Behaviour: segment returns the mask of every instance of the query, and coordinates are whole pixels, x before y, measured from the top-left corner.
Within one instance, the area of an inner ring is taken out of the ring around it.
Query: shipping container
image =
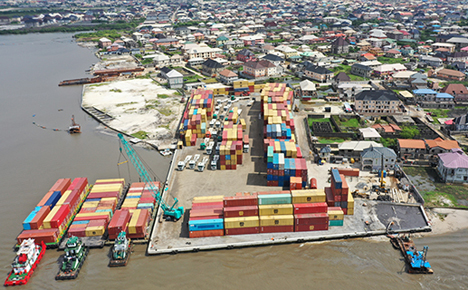
[[[53,185],[49,191],[60,191],[62,195],[67,189],[68,189],[71,184],[71,179],[69,178],[65,178],[57,180],[57,182]]]
[[[322,189],[309,189],[307,190],[293,190],[291,191],[292,201],[294,204],[305,203],[319,203],[326,202],[326,195],[324,190]]]
[[[292,215],[293,213],[293,208],[292,204],[280,204],[276,205],[260,205],[259,208],[259,215],[263,216],[274,215]]]
[[[291,194],[269,194],[267,195],[259,195],[258,198],[258,204],[260,205],[264,205],[283,204],[291,204]]]
[[[189,231],[194,231],[211,230],[215,230],[224,229],[224,223],[223,219],[213,219],[209,220],[195,220],[189,221]]]
[[[223,195],[219,195],[217,196],[206,196],[194,197],[193,199],[193,203],[204,202],[222,202],[224,197]]]
[[[284,225],[287,226],[294,225],[294,216],[292,215],[272,215],[270,216],[260,216],[260,226],[280,226]]]
[[[87,226],[85,231],[86,235],[86,237],[99,236],[100,236],[104,235],[105,231],[105,227],[103,226],[97,226],[91,227]]]
[[[19,236],[18,234],[17,240],[18,244],[21,244],[23,240],[29,239],[30,238],[34,239],[36,243],[40,243],[43,242],[47,244],[55,243],[57,241],[59,234],[59,230],[55,228],[51,229],[32,230],[22,231]]]
[[[190,210],[190,217],[195,217],[208,216],[219,215],[223,215],[223,209],[216,209],[213,208],[209,209],[194,209]]]
[[[259,232],[259,227],[244,227],[240,228],[226,228],[225,230],[225,234],[228,235],[237,235],[254,234],[258,234]]]
[[[208,230],[194,231],[190,231],[189,234],[189,238],[198,238],[207,237],[220,236],[224,236],[224,230],[220,229],[222,230]]]
[[[329,222],[329,226],[343,226],[344,222],[343,220],[330,220]]]
[[[337,207],[329,207],[328,211],[329,219],[332,220],[343,220],[344,218],[344,213],[342,209]]]
[[[305,224],[295,225],[295,229],[294,227],[295,232],[310,231],[321,231],[328,230],[329,226],[328,222],[327,224],[311,225],[313,224]]]
[[[292,225],[280,225],[278,226],[261,226],[260,229],[260,233],[267,233],[284,232],[294,232],[294,226]]]
[[[329,217],[327,213],[318,213],[314,214],[303,214],[295,215],[295,223],[296,225],[301,224],[328,224],[329,220]]]
[[[258,216],[259,212],[258,210],[258,206],[254,205],[252,206],[248,206],[228,207],[224,208],[224,217],[228,218],[231,217],[255,216]]]
[[[251,195],[247,196],[234,196],[224,197],[224,207],[230,207],[249,206],[254,206],[258,205],[258,199],[256,195]]]
[[[26,230],[31,230],[31,224],[32,220],[36,217],[36,215],[40,210],[43,207],[36,206],[34,209],[27,217],[23,222],[23,229]]]
[[[116,210],[108,226],[108,230],[110,234],[117,234],[121,232],[121,231],[125,231],[127,230],[127,226],[130,220],[130,212],[126,210]]]
[[[223,202],[209,202],[205,203],[192,203],[192,209],[221,209],[224,207]]]
[[[294,204],[293,209],[294,207],[294,214],[300,214],[319,213],[327,213],[328,209],[328,205],[326,203],[322,202],[323,203],[308,203],[298,204]]]
[[[50,196],[50,198],[46,201],[44,205],[47,206],[48,206],[52,209],[54,207],[61,197],[61,192],[59,191],[54,191]]]
[[[36,214],[29,224],[30,224],[30,228],[33,230],[35,230],[39,229],[42,225],[44,220],[50,212],[50,207],[46,206],[44,206],[40,208],[40,209]]]
[[[252,227],[258,227],[259,225],[259,217],[255,216],[250,216],[248,217],[225,218],[224,220],[224,224],[226,229],[231,228]]]

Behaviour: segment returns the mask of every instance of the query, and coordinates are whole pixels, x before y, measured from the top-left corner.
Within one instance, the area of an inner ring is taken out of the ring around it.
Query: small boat
[[[17,252],[12,264],[12,269],[10,273],[5,281],[4,286],[24,285],[27,284],[32,274],[41,260],[46,250],[47,249],[43,241],[40,245],[35,244],[34,239],[25,239],[21,244]]]
[[[111,251],[111,258],[108,266],[111,267],[115,267],[126,266],[128,262],[131,252],[131,239],[127,238],[126,236],[126,232],[122,231],[121,231],[118,236]]]
[[[167,156],[172,155],[172,151],[168,148],[165,149],[160,151],[160,154],[164,156]]]
[[[73,279],[77,278],[80,270],[89,251],[89,248],[85,246],[81,239],[79,237],[71,236],[67,241],[65,249],[65,253],[63,257],[62,265],[58,273],[55,278],[57,280],[66,280]]]
[[[387,235],[390,239],[391,244],[395,249],[399,249],[404,257],[407,268],[408,273],[413,274],[433,274],[433,271],[429,262],[427,262],[426,258],[428,250],[428,246],[424,246],[422,251],[417,251],[417,250],[413,241],[408,235],[399,236],[397,235]]]
[[[72,123],[69,127],[68,131],[70,134],[81,133],[81,128],[79,124],[75,123],[74,116],[73,114],[72,116],[72,120],[71,118]]]

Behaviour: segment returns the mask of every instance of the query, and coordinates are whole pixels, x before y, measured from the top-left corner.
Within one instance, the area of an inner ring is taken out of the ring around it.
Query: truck
[[[244,135],[243,140],[243,153],[248,153],[249,151],[249,140],[248,135]]]
[[[198,163],[197,167],[197,171],[202,172],[203,172],[209,159],[209,157],[205,156],[202,161]]]
[[[192,155],[188,155],[184,160],[185,161],[179,161],[177,166],[177,170],[182,171],[184,170],[186,166],[192,158]]]
[[[209,142],[207,147],[206,150],[206,154],[211,155],[213,151],[214,143],[212,140],[211,142]]]
[[[191,170],[195,169],[196,163],[199,159],[200,158],[200,154],[196,154],[195,153],[194,158],[193,160],[189,160],[191,161],[187,164],[189,165],[188,169],[193,169]]]
[[[214,155],[212,160],[211,163],[211,170],[217,170],[218,165],[219,155]]]

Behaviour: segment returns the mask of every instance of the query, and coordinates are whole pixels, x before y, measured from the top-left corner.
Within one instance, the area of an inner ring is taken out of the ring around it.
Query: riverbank
[[[428,216],[431,221],[432,228],[432,232],[423,234],[424,235],[440,235],[449,233],[453,233],[464,229],[468,229],[468,210],[464,210],[445,208],[435,208],[431,209],[426,209]]]

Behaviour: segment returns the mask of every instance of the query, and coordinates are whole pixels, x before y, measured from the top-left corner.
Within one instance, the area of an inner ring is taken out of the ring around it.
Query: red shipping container
[[[335,195],[334,198],[335,202],[341,202],[342,200],[341,201],[342,197],[341,195]]]
[[[331,187],[325,187],[325,190],[326,198],[328,206],[334,206],[334,201],[335,203],[334,198],[332,192]]]
[[[37,206],[41,206],[41,207],[45,205],[45,204],[49,199],[53,193],[53,191],[50,191],[46,193],[46,194],[37,205]]]
[[[88,195],[87,199],[108,198],[106,197],[116,197],[118,198],[120,194],[118,191],[113,191],[111,192],[92,192]]]
[[[290,226],[264,226],[260,227],[260,233],[267,233],[284,232],[294,232],[294,226],[292,225]]]
[[[87,226],[89,227],[93,227],[102,226],[107,227],[108,224],[106,220],[104,219],[99,219],[97,220],[90,220],[90,221]]]
[[[329,209],[327,210],[332,211],[339,211],[343,209],[340,207],[329,207]]]
[[[328,230],[329,225],[328,224],[314,225],[295,225],[295,232],[312,231],[317,231]]]
[[[189,237],[192,238],[212,237],[215,236],[224,236],[224,230],[206,230],[204,231],[190,231],[189,233]]]
[[[228,207],[224,208],[224,217],[228,218],[229,217],[236,217],[253,216],[257,216],[259,215],[258,210],[258,206],[242,206],[238,207]]]
[[[62,204],[59,209],[52,219],[51,218],[50,224],[52,228],[56,228],[60,227],[65,220],[70,216],[70,206],[67,204]]]
[[[317,189],[317,182],[316,178],[311,178],[310,181],[310,188],[313,189]]]
[[[197,209],[193,209],[191,210],[190,211],[190,217],[195,217],[210,216],[219,215],[223,215],[223,209],[203,209],[195,210]]]
[[[327,203],[308,203],[304,204],[294,204],[293,206],[294,210],[294,214],[303,214],[322,213],[327,213],[328,207]]]
[[[139,214],[138,219],[135,227],[138,234],[139,233],[146,233],[146,229],[148,224],[149,218],[150,217],[149,212],[147,209],[141,209],[140,216]]]
[[[115,184],[120,184],[124,185],[124,181],[99,181],[101,182],[96,182],[95,185],[100,185]]]
[[[152,197],[143,197],[145,198],[140,198],[139,203],[149,203],[154,204],[156,203],[156,199]]]
[[[118,210],[116,211],[115,211],[113,216],[108,226],[109,233],[110,232],[119,234],[121,230],[126,230],[127,225],[130,220],[130,212],[127,210]]]
[[[329,218],[328,213],[317,213],[313,214],[301,214],[295,215],[295,224],[328,224],[329,220]]]
[[[341,201],[343,202],[347,202],[348,200],[348,192],[344,193],[341,195]]]
[[[109,216],[108,215],[100,214],[96,213],[96,215],[81,217],[76,216],[74,220],[74,221],[93,220],[104,219],[108,221]]]
[[[86,235],[86,229],[87,225],[85,224],[80,224],[76,225],[71,225],[69,229],[68,230],[68,237],[74,236],[81,237],[85,237]]]
[[[342,210],[345,216],[346,214],[347,216],[347,208],[342,208]]]
[[[192,209],[199,208],[223,208],[224,206],[222,201],[218,202],[198,202],[200,203],[194,202],[192,204]]]
[[[223,217],[223,215],[214,215],[210,216],[205,216],[195,217],[191,217],[190,216],[189,221],[196,220],[200,220],[217,219],[222,219]]]
[[[97,207],[91,207],[89,208],[81,208],[79,212],[80,213],[94,213],[96,211]]]
[[[224,207],[229,207],[248,206],[254,206],[258,205],[258,199],[256,195],[251,195],[253,196],[236,196],[224,197],[223,201],[224,203]]]
[[[237,166],[238,165],[235,164],[231,165],[231,169],[234,170],[238,169],[237,168]]]
[[[80,192],[84,190],[88,184],[88,182],[87,178],[83,177],[79,177],[81,178],[75,178],[68,188],[68,190],[72,190],[76,189],[80,191]]]
[[[69,178],[63,178],[65,179],[61,179],[57,180],[55,184],[53,185],[49,191],[60,191],[62,195],[67,189],[70,185],[71,183],[71,179]]]
[[[35,239],[35,243],[41,243],[42,241],[45,243],[55,243],[58,237],[59,232],[58,229],[54,228],[53,229],[31,230],[25,230],[20,233],[20,235],[18,235],[17,240],[18,244],[21,244],[23,240],[29,239],[30,238]]]
[[[49,214],[50,210],[50,207],[48,206],[43,206],[36,214],[35,216],[30,223],[30,226],[32,230],[36,230],[40,228],[42,226],[44,218]]]
[[[225,235],[236,235],[253,234],[257,234],[261,231],[259,231],[259,227],[248,227],[244,228],[239,228],[225,229]]]

